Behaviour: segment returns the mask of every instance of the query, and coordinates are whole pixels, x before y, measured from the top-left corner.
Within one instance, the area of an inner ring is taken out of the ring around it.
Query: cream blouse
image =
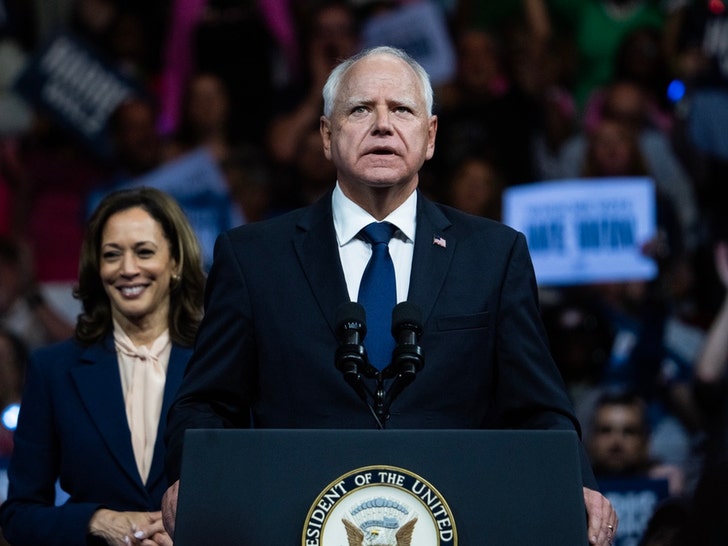
[[[167,368],[171,350],[171,342],[168,330],[164,331],[149,348],[145,346],[136,346],[118,324],[114,321],[114,339],[126,411],[136,463],[143,483],[146,483],[151,465],[158,429],[163,399]]]

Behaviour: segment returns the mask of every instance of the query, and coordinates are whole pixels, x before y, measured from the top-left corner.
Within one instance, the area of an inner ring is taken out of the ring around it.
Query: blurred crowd
[[[435,82],[435,113],[440,117],[435,156],[423,169],[420,188],[433,198],[478,215],[502,220],[501,193],[510,186],[554,179],[650,176],[656,187],[658,237],[644,249],[659,265],[655,280],[541,288],[543,313],[554,356],[571,394],[598,471],[606,475],[667,477],[671,502],[654,508],[655,518],[626,544],[685,544],[686,529],[711,531],[701,520],[727,504],[726,488],[710,487],[726,479],[728,452],[728,208],[728,2],[713,0],[432,0],[446,25],[456,60],[449,78]],[[361,49],[366,24],[417,1],[377,0],[321,1],[277,0],[0,0],[0,408],[19,401],[27,351],[70,337],[79,307],[70,294],[76,280],[83,229],[92,196],[147,175],[195,150],[206,149],[222,175],[236,222],[254,222],[315,201],[335,183],[335,168],[324,158],[319,133],[322,83],[335,63]],[[36,52],[58,32],[71,33],[143,91],[121,103],[108,121],[109,155],[95,154],[19,91],[13,83]],[[605,424],[604,405],[618,400],[632,408]],[[0,446],[6,456],[13,440],[3,431]]]

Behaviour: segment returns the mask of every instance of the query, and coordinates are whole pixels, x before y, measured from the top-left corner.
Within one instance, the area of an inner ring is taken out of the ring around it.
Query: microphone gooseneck
[[[335,366],[342,374],[345,380],[352,388],[362,401],[366,403],[376,422],[379,429],[383,430],[384,426],[378,413],[369,402],[369,398],[376,398],[374,394],[368,390],[362,378],[362,373],[368,378],[373,378],[379,375],[376,369],[369,363],[363,343],[366,333],[366,314],[363,306],[355,302],[344,302],[337,311],[336,327],[339,343],[335,356]]]
[[[418,306],[409,302],[402,302],[394,307],[392,314],[392,325],[391,332],[396,342],[390,365],[381,371],[370,364],[363,343],[367,331],[366,324],[366,312],[361,304],[354,302],[344,302],[337,311],[336,328],[339,344],[335,354],[335,365],[346,381],[366,404],[375,419],[378,428],[382,429],[389,418],[391,404],[408,385],[414,381],[416,374],[424,367],[424,354],[419,342],[423,331],[422,314]],[[374,391],[368,388],[364,378],[376,380],[376,387]],[[388,389],[384,387],[387,380],[392,380]]]
[[[388,415],[391,404],[402,391],[415,379],[416,375],[424,366],[424,354],[419,342],[423,330],[421,309],[416,305],[407,301],[396,304],[392,314],[392,334],[397,343],[393,353],[392,364],[385,371],[388,377],[394,377],[394,381],[387,392],[383,403],[385,414]]]

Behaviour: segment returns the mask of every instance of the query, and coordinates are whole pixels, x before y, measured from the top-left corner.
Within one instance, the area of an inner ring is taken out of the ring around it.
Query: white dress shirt
[[[359,284],[372,252],[370,244],[356,237],[360,230],[370,223],[378,221],[361,207],[344,195],[337,182],[332,198],[332,210],[340,257],[349,294],[351,301],[358,301]],[[404,203],[383,220],[391,223],[398,228],[389,244],[389,251],[394,265],[396,282],[397,303],[407,300],[414,247],[416,223],[417,191],[414,191]]]

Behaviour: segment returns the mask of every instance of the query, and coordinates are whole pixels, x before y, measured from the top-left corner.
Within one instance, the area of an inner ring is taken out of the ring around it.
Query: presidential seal
[[[437,490],[424,479],[404,469],[390,466],[370,466],[354,470],[329,484],[314,502],[306,518],[302,535],[302,546],[457,546],[457,534],[454,519],[446,502]]]

